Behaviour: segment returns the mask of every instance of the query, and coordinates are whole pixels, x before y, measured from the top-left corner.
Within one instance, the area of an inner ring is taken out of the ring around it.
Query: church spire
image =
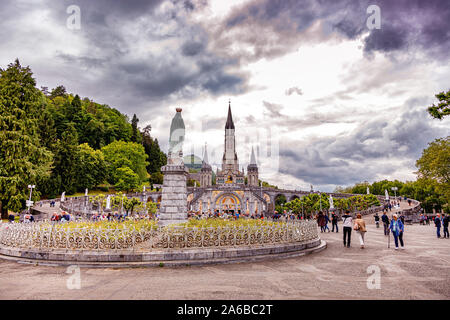
[[[252,145],[252,150],[251,154],[250,165],[257,165],[255,156],[253,147]]]
[[[208,156],[207,149],[207,145],[205,142],[205,146],[204,153],[203,162],[206,164],[208,164]]]
[[[225,129],[235,129],[232,117],[230,101],[229,100],[229,104],[228,115],[226,124]]]

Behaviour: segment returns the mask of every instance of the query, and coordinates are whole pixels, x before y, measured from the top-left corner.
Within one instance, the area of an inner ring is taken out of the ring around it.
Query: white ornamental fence
[[[61,223],[40,222],[23,224],[19,223],[4,224],[0,226],[0,245],[10,247],[48,249],[93,250],[109,250],[140,249],[144,250],[172,248],[220,247],[258,245],[282,243],[305,243],[319,238],[318,234],[317,223],[313,221],[277,222],[263,225],[232,227],[210,227],[204,228],[177,226],[161,227],[156,226],[139,231],[133,228],[115,229],[101,229],[83,228],[75,229],[63,228]]]

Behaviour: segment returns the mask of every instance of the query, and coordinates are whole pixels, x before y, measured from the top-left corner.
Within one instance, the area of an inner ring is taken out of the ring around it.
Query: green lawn
[[[20,217],[16,215],[15,217],[15,221],[18,222],[19,222]],[[8,223],[10,221],[7,219],[2,219],[3,224],[4,223]]]
[[[102,194],[106,195],[108,194],[112,194],[117,193],[113,190],[109,191],[93,190],[91,190],[87,193],[90,195],[97,195]],[[77,193],[70,195],[66,195],[66,197],[78,197],[83,196],[86,194],[83,192],[77,192]]]

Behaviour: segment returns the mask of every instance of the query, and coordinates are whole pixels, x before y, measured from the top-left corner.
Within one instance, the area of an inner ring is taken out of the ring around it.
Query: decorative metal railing
[[[160,227],[155,227],[140,231],[133,229],[91,229],[87,228],[73,229],[62,228],[60,223],[51,224],[47,222],[28,223],[24,224],[18,223],[5,224],[0,226],[0,245],[11,247],[49,249],[94,250],[105,250],[134,249],[150,250],[154,248],[184,248],[241,246],[283,243],[301,243],[319,239],[316,221],[297,221],[286,223],[280,222],[264,225],[233,227],[213,227],[203,228],[178,226]]]

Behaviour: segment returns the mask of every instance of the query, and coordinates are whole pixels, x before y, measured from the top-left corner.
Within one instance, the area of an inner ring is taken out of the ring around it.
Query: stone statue
[[[168,162],[169,165],[183,165],[183,144],[185,137],[185,127],[184,122],[181,116],[182,108],[176,108],[176,113],[171,123],[169,143]]]
[[[106,201],[106,209],[109,210],[111,209],[111,197],[112,196],[108,195]]]
[[[189,172],[184,165],[182,152],[185,135],[185,126],[181,114],[182,108],[176,108],[177,112],[172,120],[170,131],[168,159],[167,165],[163,166],[161,170],[164,176],[158,222],[159,225],[167,225],[175,223],[182,223],[187,221],[187,188],[186,183]]]

